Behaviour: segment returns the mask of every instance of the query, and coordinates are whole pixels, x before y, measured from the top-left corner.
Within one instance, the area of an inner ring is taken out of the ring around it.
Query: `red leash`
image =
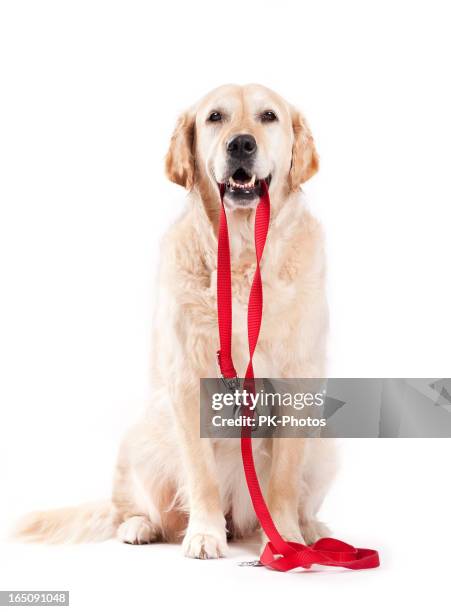
[[[377,551],[373,550],[356,548],[344,542],[331,538],[322,538],[311,546],[285,541],[277,530],[263,496],[256,471],[253,457],[251,432],[248,426],[242,429],[241,446],[243,465],[249,491],[256,515],[269,540],[260,558],[261,564],[277,571],[287,571],[300,567],[308,569],[314,564],[342,567],[355,570],[379,567],[379,557]],[[223,200],[224,190],[221,186],[221,206],[218,236],[217,301],[220,348],[218,352],[218,361],[226,386],[232,390],[237,388],[237,374],[233,364],[231,351],[232,345],[232,301],[230,252],[227,221]],[[263,297],[260,269],[260,263],[266,241],[270,217],[270,201],[266,181],[261,181],[262,195],[256,211],[254,232],[255,236],[256,268],[249,296],[247,324],[248,328],[248,341],[250,357],[246,372],[244,385],[250,393],[255,391],[254,375],[252,360],[257,343],[262,319]]]

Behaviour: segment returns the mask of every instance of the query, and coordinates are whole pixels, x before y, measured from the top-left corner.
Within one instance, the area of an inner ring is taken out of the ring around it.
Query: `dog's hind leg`
[[[161,538],[161,530],[156,512],[151,512],[151,491],[148,491],[147,500],[138,484],[138,477],[135,472],[134,466],[121,460],[117,465],[113,494],[113,503],[120,521],[116,534],[120,541],[130,544],[147,544],[156,541]]]
[[[117,530],[117,536],[120,541],[131,544],[146,544],[158,541],[177,541],[186,525],[186,516],[180,509],[176,497],[176,487],[170,485],[169,473],[161,468],[162,462],[168,467],[168,463],[161,460],[161,442],[154,428],[144,422],[131,429],[122,443],[117,464],[113,492],[113,503],[119,519],[119,526]]]

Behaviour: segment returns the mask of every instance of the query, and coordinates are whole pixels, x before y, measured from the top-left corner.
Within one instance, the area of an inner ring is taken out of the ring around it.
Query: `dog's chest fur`
[[[272,219],[261,265],[264,298],[263,317],[255,358],[256,373],[260,376],[288,376],[287,362],[306,361],[306,355],[317,342],[316,335],[321,327],[327,328],[327,309],[324,296],[324,263],[322,233],[319,223],[297,202],[289,202],[290,206],[277,217]],[[216,296],[216,239],[202,220],[192,214],[184,216],[171,232],[163,262],[162,277],[165,281],[165,288],[159,301],[158,313],[161,321],[167,321],[168,315],[174,313],[174,331],[181,334],[179,340],[184,344],[186,353],[199,355],[196,360],[203,376],[217,376],[216,354],[219,342],[217,327]],[[250,290],[256,267],[253,232],[253,219],[236,218],[233,213],[229,217],[233,307],[233,357],[237,371],[243,376],[250,353],[247,344],[247,309]],[[172,351],[168,350],[168,364],[172,363]]]

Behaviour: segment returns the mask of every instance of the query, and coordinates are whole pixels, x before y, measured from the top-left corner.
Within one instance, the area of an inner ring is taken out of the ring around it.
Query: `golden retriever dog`
[[[258,377],[290,378],[324,377],[328,315],[325,293],[325,264],[322,228],[308,210],[300,186],[318,171],[318,157],[310,130],[302,114],[270,89],[255,85],[227,85],[217,88],[181,115],[174,130],[166,160],[167,178],[188,190],[188,202],[183,215],[169,230],[163,240],[153,344],[152,396],[146,417],[129,431],[120,448],[111,500],[101,503],[32,514],[24,518],[17,533],[28,540],[56,542],[106,539],[116,535],[121,541],[133,544],[181,540],[184,555],[204,559],[226,556],[228,537],[246,536],[258,527],[244,478],[239,439],[201,439],[199,412],[199,379],[217,376],[216,352],[219,346],[216,306],[217,227],[220,207],[219,184],[225,185],[224,202],[227,210],[232,266],[233,318],[233,358],[238,371],[243,376],[248,358],[246,318],[249,290],[255,267],[253,227],[262,181],[267,181],[271,200],[271,222],[262,266],[264,317],[253,364]],[[336,469],[333,447],[326,439],[255,439],[254,444],[255,461],[269,508],[281,535],[292,541],[311,543],[329,534],[316,515]]]

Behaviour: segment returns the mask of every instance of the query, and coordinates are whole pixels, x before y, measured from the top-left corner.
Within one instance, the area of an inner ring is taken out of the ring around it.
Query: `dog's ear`
[[[194,113],[190,111],[186,111],[179,118],[171,138],[169,149],[166,156],[165,166],[167,177],[173,182],[184,187],[189,190],[193,188],[194,182],[195,162],[194,153],[195,118]]]
[[[311,132],[305,119],[299,111],[292,109],[292,126],[294,138],[293,142],[291,168],[289,175],[289,183],[290,191],[295,191],[299,189],[301,184],[305,182],[309,179],[318,171],[319,165],[319,158],[315,146]]]

